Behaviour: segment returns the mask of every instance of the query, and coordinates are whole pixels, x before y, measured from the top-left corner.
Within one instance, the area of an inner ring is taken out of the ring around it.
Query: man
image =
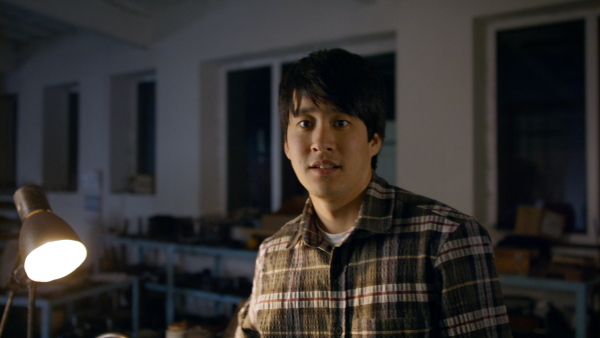
[[[303,213],[261,244],[257,258],[252,296],[239,315],[238,336],[287,337],[395,336],[418,337],[454,336],[469,337],[510,337],[507,315],[493,261],[492,245],[486,231],[474,219],[438,202],[390,185],[374,172],[385,133],[385,102],[380,81],[376,73],[362,57],[340,49],[316,51],[297,62],[280,83],[279,101],[285,151],[297,176],[309,194]]]

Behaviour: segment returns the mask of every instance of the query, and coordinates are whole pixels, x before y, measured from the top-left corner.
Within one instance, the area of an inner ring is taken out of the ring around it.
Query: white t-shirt
[[[347,231],[336,234],[331,234],[324,231],[319,227],[318,228],[328,242],[334,246],[338,246],[348,234],[354,230],[354,227],[352,227],[348,230]]]

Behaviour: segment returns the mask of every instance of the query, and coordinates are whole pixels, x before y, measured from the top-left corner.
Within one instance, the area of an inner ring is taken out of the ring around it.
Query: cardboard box
[[[545,210],[544,213],[541,226],[541,236],[550,239],[557,241],[561,241],[564,233],[566,222],[565,216],[559,213],[548,210]]]
[[[584,281],[594,276],[596,270],[592,269],[587,269],[583,267],[563,265],[561,264],[550,264],[542,273],[539,277],[546,278],[550,278],[571,281]]]
[[[154,194],[154,177],[151,175],[143,175],[135,175],[132,180],[132,191],[137,194]]]
[[[252,250],[256,250],[264,239],[274,234],[278,230],[268,229],[262,229],[252,228],[240,226],[236,226],[232,228],[231,235],[231,239],[239,242],[244,243],[246,249]]]
[[[498,274],[513,274],[526,275],[530,272],[533,262],[538,256],[538,250],[522,249],[507,247],[496,247],[494,250],[495,261]]]
[[[299,215],[279,214],[264,214],[261,218],[261,228],[264,229],[274,230],[278,230],[289,221],[293,219]]]
[[[533,236],[541,236],[545,238],[560,241],[564,231],[565,221],[565,217],[558,213],[542,208],[531,206],[522,206],[518,208],[514,233],[518,235]]]
[[[536,236],[540,235],[541,231],[541,226],[543,218],[544,209],[536,207],[530,206],[522,206],[518,208],[516,221],[514,233],[519,235]]]

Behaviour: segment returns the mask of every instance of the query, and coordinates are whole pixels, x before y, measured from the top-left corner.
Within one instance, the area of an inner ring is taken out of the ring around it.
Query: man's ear
[[[282,140],[284,141],[284,151],[286,156],[290,161],[291,159],[289,153],[289,147],[286,139]]]
[[[382,140],[379,134],[377,133],[375,133],[369,143],[371,150],[371,156],[374,156],[378,154],[382,147]]]

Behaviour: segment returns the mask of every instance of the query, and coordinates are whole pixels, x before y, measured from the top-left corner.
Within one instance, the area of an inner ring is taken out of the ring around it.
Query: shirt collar
[[[395,187],[391,186],[387,181],[380,177],[373,171],[372,179],[367,188],[365,196],[357,220],[356,228],[366,230],[375,233],[386,233],[390,231],[392,227],[393,213],[396,201],[396,191]]]
[[[394,187],[390,185],[373,171],[372,179],[367,188],[365,196],[355,224],[356,229],[365,230],[370,233],[386,233],[390,231],[392,226],[392,219],[396,193]],[[314,209],[310,198],[308,198],[305,204],[304,209],[299,220],[299,224],[287,247],[292,249],[300,240],[300,243],[315,247],[323,247],[326,251],[329,244],[318,230],[315,220]]]

